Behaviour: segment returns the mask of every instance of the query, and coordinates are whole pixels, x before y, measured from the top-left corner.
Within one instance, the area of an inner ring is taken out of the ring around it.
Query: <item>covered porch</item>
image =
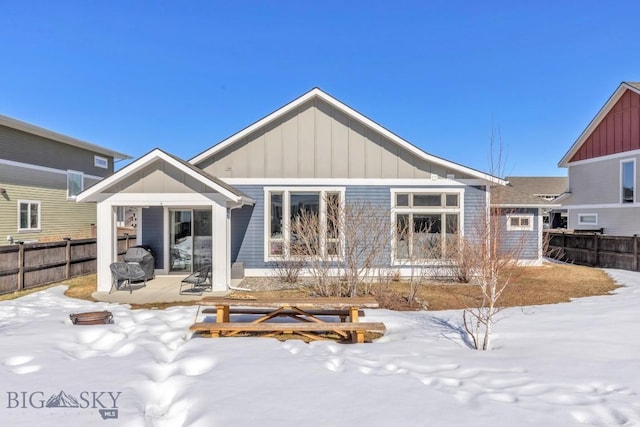
[[[160,150],[155,149],[77,196],[77,202],[95,202],[97,206],[97,292],[106,301],[113,297],[108,295],[113,283],[110,267],[112,263],[119,261],[117,251],[117,213],[120,207],[136,208],[136,245],[142,245],[151,249],[155,259],[154,269],[156,278],[148,280],[146,288],[136,290],[129,297],[142,299],[155,290],[160,293],[162,277],[176,280],[175,297],[167,301],[177,301],[180,278],[206,266],[210,267],[209,279],[212,285],[212,292],[226,292],[231,284],[230,225],[230,210],[254,203],[242,193],[187,163]],[[172,298],[168,294],[161,298]]]

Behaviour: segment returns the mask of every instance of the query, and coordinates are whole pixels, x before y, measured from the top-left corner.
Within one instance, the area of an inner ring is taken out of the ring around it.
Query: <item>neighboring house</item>
[[[504,224],[497,238],[501,238],[505,240],[502,246],[517,252],[522,261],[529,261],[528,264],[538,264],[543,256],[543,231],[545,227],[544,218],[550,210],[559,206],[559,205],[538,196],[523,192],[509,185],[503,186],[493,185],[491,189],[491,206],[495,215],[499,216],[499,221]]]
[[[568,168],[569,186],[567,193],[557,199],[568,212],[568,228],[578,230],[598,230],[606,234],[632,236],[640,233],[640,207],[636,185],[638,178],[637,162],[640,157],[640,83],[622,82],[560,161],[558,166]]]
[[[95,205],[75,203],[76,195],[89,186],[111,174],[114,169],[114,160],[130,158],[126,155],[4,116],[0,116],[0,244],[9,244],[19,241],[43,241],[60,240],[65,237],[74,238],[92,237],[95,233],[96,213]]]
[[[156,254],[156,273],[189,272],[203,265],[212,264],[214,290],[228,290],[233,265],[247,276],[272,276],[274,266],[289,256],[290,245],[295,237],[289,231],[293,222],[300,220],[300,211],[312,211],[327,219],[329,200],[343,210],[357,202],[365,203],[384,218],[391,242],[387,248],[383,268],[403,273],[414,247],[425,238],[443,248],[438,259],[419,260],[424,263],[441,263],[451,237],[462,236],[476,224],[487,221],[490,186],[505,186],[505,180],[426,153],[388,130],[319,89],[314,89],[186,162],[158,149],[153,150],[79,195],[78,201],[98,203],[98,291],[109,291],[111,284],[109,265],[116,259],[114,211],[121,206],[137,206],[137,243],[150,246]],[[540,198],[529,204],[505,202],[505,208],[528,209],[510,230],[511,236],[527,233],[539,236],[542,228],[538,209]],[[322,224],[319,251],[339,258],[344,248],[344,231],[330,225]],[[536,263],[541,259],[539,242],[533,242],[532,250],[525,253],[526,261]],[[396,233],[402,224],[410,231],[400,236]]]
[[[566,192],[568,188],[568,177],[523,177],[509,176],[505,178],[509,185],[520,192],[536,196],[548,201],[553,201],[558,197]],[[543,220],[545,228],[566,228],[567,224],[567,214],[566,209],[560,209],[549,207],[543,209]]]

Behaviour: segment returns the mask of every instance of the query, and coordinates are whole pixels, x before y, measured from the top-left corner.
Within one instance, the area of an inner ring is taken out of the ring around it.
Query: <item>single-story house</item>
[[[233,270],[248,276],[273,275],[274,266],[290,257],[298,238],[292,231],[305,212],[314,212],[321,220],[315,253],[339,259],[345,251],[345,230],[328,219],[334,205],[339,211],[360,202],[384,218],[383,233],[389,236],[380,267],[404,272],[414,261],[438,263],[447,256],[452,240],[469,232],[474,224],[487,220],[492,186],[505,186],[505,180],[427,153],[355,110],[319,89],[315,88],[189,160],[184,161],[160,149],[155,149],[80,194],[77,201],[97,203],[98,225],[98,291],[108,291],[111,285],[109,265],[117,259],[115,230],[116,210],[120,206],[137,207],[137,243],[150,246],[156,254],[156,274],[188,273],[203,265],[212,264],[213,290],[228,290]],[[531,209],[509,221],[508,230],[514,235],[525,232],[541,237],[540,198],[528,206],[518,203],[516,209]],[[416,248],[427,239],[438,250],[433,259],[419,259]],[[536,263],[541,259],[540,241],[536,239],[530,251],[522,252],[527,262]]]

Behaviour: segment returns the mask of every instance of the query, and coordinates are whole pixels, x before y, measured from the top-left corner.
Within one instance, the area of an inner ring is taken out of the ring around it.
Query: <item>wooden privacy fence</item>
[[[604,268],[614,268],[635,271],[639,271],[639,261],[638,256],[639,236],[614,236],[595,233],[584,233],[556,232],[546,231],[545,236],[545,256],[572,263]]]
[[[36,243],[24,243],[0,247],[0,295],[20,290],[35,288],[82,275],[96,273],[96,259],[97,247],[96,238],[75,240],[67,239],[58,242]],[[126,235],[118,237],[118,255],[124,254],[131,244],[136,242],[135,236]]]

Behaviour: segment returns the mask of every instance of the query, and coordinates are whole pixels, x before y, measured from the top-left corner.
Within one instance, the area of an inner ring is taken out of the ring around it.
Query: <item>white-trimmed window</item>
[[[533,231],[534,215],[513,214],[507,214],[507,231]]]
[[[101,168],[108,169],[108,159],[100,156],[95,155],[94,158],[94,166],[97,167]]]
[[[394,260],[403,261],[409,260],[416,261],[431,259],[440,259],[450,257],[458,247],[459,241],[462,206],[462,190],[441,191],[443,190],[424,191],[393,189],[391,193],[392,199],[392,219],[394,226]]]
[[[22,200],[18,200],[18,231],[41,231],[41,201]]]
[[[74,199],[79,193],[83,191],[84,187],[84,176],[83,172],[80,172],[71,170],[67,170],[67,197],[70,199]]]
[[[578,224],[581,225],[595,226],[598,225],[598,214],[594,213],[581,213],[583,214],[578,214]]]
[[[344,188],[308,187],[273,187],[265,189],[265,260],[272,260],[285,259],[293,256],[291,248],[301,239],[295,233],[295,223],[303,218],[317,217],[317,231],[318,235],[317,244],[311,251],[320,251],[323,256],[340,256],[344,240],[343,236],[344,230],[339,229],[340,220],[344,207]]]
[[[621,190],[621,203],[635,203],[635,183],[636,179],[635,168],[635,158],[630,160],[624,160],[620,162]]]

